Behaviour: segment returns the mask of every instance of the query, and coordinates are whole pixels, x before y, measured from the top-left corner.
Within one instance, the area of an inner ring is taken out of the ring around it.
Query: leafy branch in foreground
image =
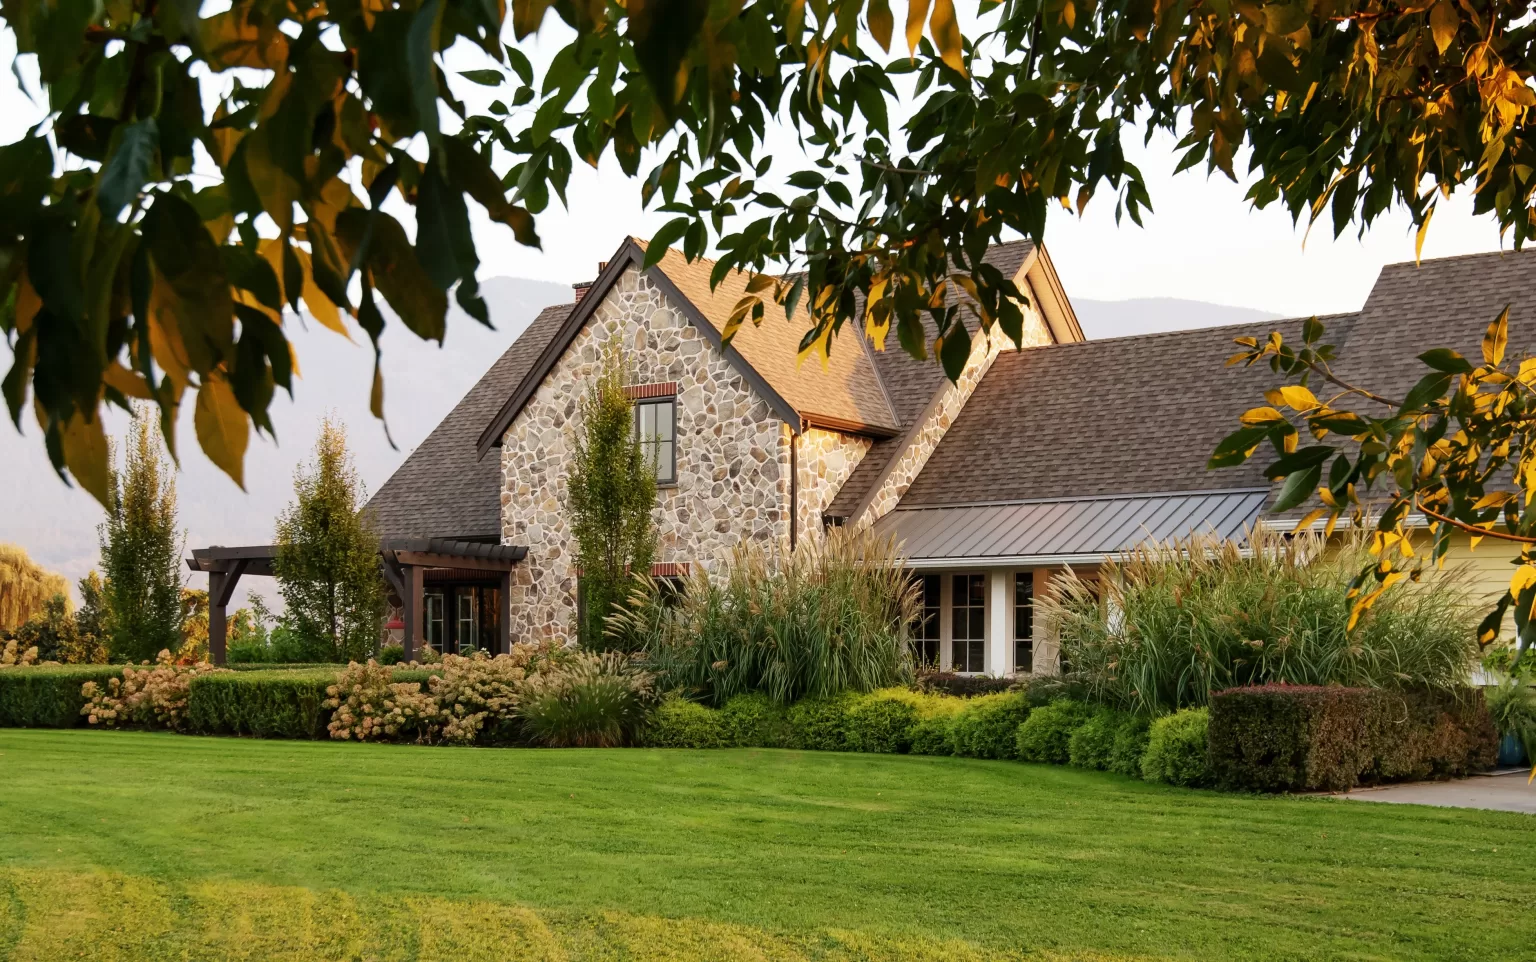
[[[1280,513],[1315,504],[1296,524],[1297,531],[1322,521],[1328,535],[1346,515],[1354,527],[1373,527],[1370,562],[1351,581],[1351,629],[1386,590],[1404,578],[1419,579],[1427,566],[1444,560],[1453,532],[1519,545],[1521,553],[1507,592],[1478,628],[1478,642],[1485,647],[1495,640],[1505,615],[1513,608],[1521,658],[1536,640],[1532,609],[1536,596],[1536,513],[1528,509],[1536,490],[1536,356],[1507,363],[1508,307],[1485,330],[1479,364],[1446,347],[1418,355],[1428,371],[1400,398],[1384,396],[1338,376],[1335,346],[1322,343],[1326,328],[1314,317],[1304,323],[1299,347],[1273,331],[1266,340],[1237,338],[1242,350],[1227,363],[1251,365],[1265,360],[1287,382],[1266,392],[1267,404],[1243,413],[1240,428],[1224,438],[1210,460],[1211,468],[1245,463],[1267,440],[1275,454],[1265,477],[1282,483],[1272,510]],[[1414,550],[1410,528],[1426,522],[1432,542],[1427,555]]]
[[[574,160],[595,165],[610,151],[645,201],[672,215],[648,251],[679,243],[690,258],[717,250],[716,282],[733,267],[756,272],[726,334],[769,308],[810,311],[802,353],[827,352],[849,323],[882,347],[894,327],[901,348],[958,376],[970,349],[961,309],[1017,341],[1025,295],[981,256],[1008,231],[1041,238],[1052,206],[1080,211],[1100,192],[1137,223],[1151,198],[1121,138],[1163,129],[1180,138],[1180,170],[1202,164],[1236,179],[1235,156],[1247,149],[1253,204],[1283,203],[1295,218],[1331,215],[1336,233],[1401,204],[1426,229],[1441,191],[1473,183],[1477,203],[1521,244],[1535,234],[1536,148],[1528,138],[1533,23],[1524,0],[1271,0],[982,0],[977,25],[962,36],[954,0],[909,0],[901,33],[908,54],[888,61],[898,26],[889,0],[628,0],[515,0],[510,7],[467,0],[242,0],[206,15],[199,0],[0,0],[21,55],[34,58],[49,102],[46,120],[0,152],[0,324],[14,355],[0,388],[16,423],[31,399],[53,463],[105,502],[108,478],[100,406],[140,397],[158,405],[170,448],[178,405],[193,402],[199,444],[238,483],[251,428],[269,431],[268,402],[294,375],[283,313],[303,309],[338,332],[356,323],[377,345],[387,306],[420,338],[441,341],[450,293],[472,317],[488,320],[475,284],[480,259],[468,226],[471,200],[525,244],[537,244],[533,218],[564,194]],[[503,36],[507,18],[519,42],[539,30],[551,8],[575,33],[540,76]],[[797,133],[810,160],[773,173],[770,119]],[[460,80],[498,89],[484,113],[472,112],[453,92]],[[382,208],[393,195],[414,209],[415,235]],[[450,77],[444,56],[451,47],[485,64]],[[376,370],[370,401],[381,416],[383,386]]]

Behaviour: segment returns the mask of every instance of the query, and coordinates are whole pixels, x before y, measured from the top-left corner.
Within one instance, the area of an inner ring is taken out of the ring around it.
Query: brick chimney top
[[[575,303],[579,303],[590,289],[592,285],[590,281],[571,284],[574,291],[574,299]]]

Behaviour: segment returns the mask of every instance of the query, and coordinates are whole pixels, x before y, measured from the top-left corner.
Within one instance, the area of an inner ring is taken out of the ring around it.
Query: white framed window
[[[1033,668],[1033,571],[1014,572],[1013,628],[1014,672],[1031,672]]]
[[[986,608],[987,576],[983,572],[951,575],[950,613],[951,669],[957,672],[980,673],[985,671],[987,612]]]
[[[648,462],[652,465],[658,483],[666,484],[675,482],[677,477],[676,464],[676,397],[637,400],[634,405],[635,415],[635,435]]]
[[[941,660],[942,616],[942,575],[924,575],[913,575],[912,579],[920,592],[921,614],[918,623],[914,626],[913,637],[914,656],[920,664],[938,668]]]
[[[425,593],[423,597],[424,609],[423,627],[426,644],[441,653],[445,640],[445,598],[441,591]]]
[[[471,589],[456,592],[457,608],[456,641],[460,653],[472,652],[478,645],[478,620],[476,608],[476,593]]]

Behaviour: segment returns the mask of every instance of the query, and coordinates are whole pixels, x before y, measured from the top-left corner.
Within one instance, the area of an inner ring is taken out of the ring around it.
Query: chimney
[[[588,281],[571,284],[574,291],[574,302],[579,304],[592,285],[592,282]]]

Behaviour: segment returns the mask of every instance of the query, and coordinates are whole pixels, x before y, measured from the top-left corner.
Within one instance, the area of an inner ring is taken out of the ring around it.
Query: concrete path
[[[1341,796],[1350,800],[1509,811],[1536,814],[1536,783],[1528,783],[1530,771],[1523,769],[1513,772],[1485,775],[1452,781],[1411,783],[1359,789]]]

